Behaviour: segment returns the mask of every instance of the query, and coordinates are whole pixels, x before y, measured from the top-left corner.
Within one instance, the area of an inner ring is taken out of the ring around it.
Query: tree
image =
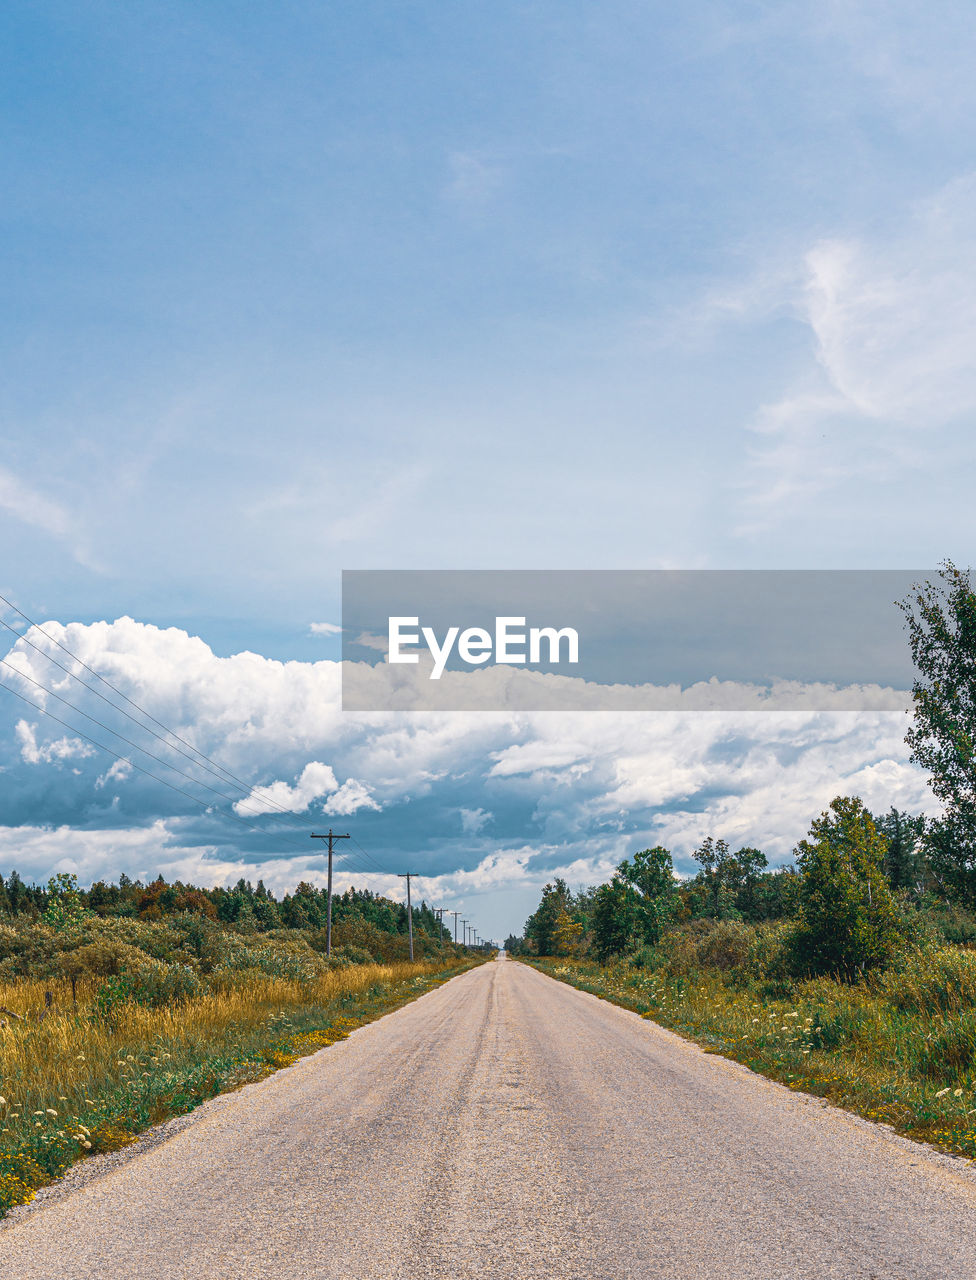
[[[911,815],[892,806],[887,814],[875,820],[875,826],[888,842],[883,865],[889,882],[894,890],[908,890],[920,895],[923,887],[923,870],[921,864],[921,843],[925,830],[924,817]]]
[[[44,921],[58,932],[79,924],[88,913],[81,900],[75,875],[62,872],[48,880],[47,894],[48,900],[44,915]]]
[[[536,954],[540,956],[548,956],[554,953],[556,928],[560,916],[567,908],[570,895],[566,883],[557,877],[554,883],[545,884],[540,905],[526,923],[525,930],[525,938],[534,945]]]
[[[594,897],[591,925],[591,940],[595,955],[601,962],[626,951],[632,944],[636,928],[637,894],[634,888],[618,874],[610,882],[599,887]]]
[[[729,864],[729,880],[735,894],[735,906],[742,916],[750,920],[761,918],[761,913],[758,889],[768,863],[766,856],[758,849],[751,847],[745,847],[738,850]]]
[[[657,846],[637,852],[631,860],[623,860],[617,870],[617,875],[635,890],[634,911],[634,927],[641,941],[653,945],[659,941],[663,928],[673,917],[678,902],[671,854],[667,849]]]
[[[752,862],[748,861],[748,868],[738,863],[725,839],[714,840],[710,835],[692,855],[702,868],[698,878],[706,892],[705,913],[717,919],[739,916],[735,898],[744,881],[745,875],[753,873]],[[765,866],[765,859],[759,850],[741,850],[739,854],[757,855]]]
[[[940,581],[915,584],[900,606],[905,616],[913,660],[918,673],[912,687],[914,722],[906,734],[912,761],[929,771],[932,791],[945,805],[944,817],[934,824],[930,843],[936,871],[948,890],[971,905],[976,904],[976,596],[968,574],[946,559],[939,570]]]
[[[798,898],[799,920],[790,944],[798,971],[810,973],[833,973],[850,982],[868,969],[889,964],[905,937],[901,917],[882,869],[887,843],[858,797],[839,797],[811,824],[810,839],[801,841],[796,850],[801,875]]]
[[[553,931],[553,952],[557,955],[573,955],[579,951],[583,932],[582,924],[571,916],[565,908],[559,912]]]

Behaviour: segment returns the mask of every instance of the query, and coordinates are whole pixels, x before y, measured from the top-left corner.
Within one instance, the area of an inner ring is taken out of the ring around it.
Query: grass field
[[[976,952],[951,946],[911,956],[897,970],[860,985],[846,985],[827,978],[782,984],[754,981],[740,969],[691,968],[681,974],[670,971],[665,954],[659,966],[635,965],[626,961],[606,966],[567,957],[527,960],[558,979],[630,1009],[794,1089],[821,1096],[842,1107],[971,1161],[976,1155]]]
[[[203,992],[155,1006],[113,996],[113,988],[105,983],[72,993],[71,984],[20,978],[0,983],[0,1213],[31,1198],[36,1188],[59,1176],[75,1160],[90,1153],[118,1149],[151,1124],[189,1110],[211,1096],[256,1080],[308,1053],[346,1037],[351,1030],[403,1004],[481,961],[469,959],[445,968],[434,963],[354,964],[297,980],[257,973],[213,975]]]

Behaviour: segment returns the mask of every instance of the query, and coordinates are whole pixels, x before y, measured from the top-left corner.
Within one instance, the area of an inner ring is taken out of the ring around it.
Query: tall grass
[[[0,1105],[0,1212],[29,1199],[36,1187],[58,1175],[78,1156],[122,1147],[145,1127],[168,1116],[183,1113],[214,1094],[258,1078],[306,1053],[345,1037],[351,1029],[392,1009],[477,962],[469,960],[446,969],[431,962],[353,965],[296,979],[228,969],[211,974],[206,989],[162,1005],[138,1002],[123,988],[89,982],[73,1004],[71,984],[22,978],[0,982]]]
[[[529,961],[550,975],[633,1010],[698,1042],[706,1051],[720,1053],[793,1088],[825,1097],[834,1103],[946,1151],[976,1161],[976,953],[956,947],[928,948],[904,957],[898,968],[855,986],[824,977],[803,981],[790,980],[777,970],[775,944],[768,931],[718,925],[712,929],[676,930],[657,950],[604,966],[583,959],[560,958]]]

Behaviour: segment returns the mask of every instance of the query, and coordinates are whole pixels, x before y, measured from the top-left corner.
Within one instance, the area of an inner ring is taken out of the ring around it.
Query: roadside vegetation
[[[243,882],[232,891],[127,881],[80,890],[71,876],[57,876],[44,888],[25,885],[14,875],[0,880],[0,1214],[20,1203],[82,1156],[121,1148],[148,1126],[187,1111],[215,1094],[239,1087],[347,1036],[350,1030],[396,1008],[483,959],[484,955],[453,947],[431,911],[414,911],[415,963],[407,961],[406,913],[400,904],[353,890],[334,899],[333,954],[325,956],[324,894],[306,884],[283,902]]]
[[[907,736],[913,760],[925,768],[944,811],[935,820],[891,809],[872,815],[858,797],[837,796],[794,847],[794,864],[770,871],[764,853],[709,835],[692,853],[699,870],[689,878],[676,878],[670,850],[656,845],[621,861],[609,883],[573,893],[561,879],[547,885],[522,937],[509,937],[505,949],[557,977],[638,1012],[795,1089],[805,1090],[951,1152],[976,1160],[976,599],[967,576],[946,561],[938,584],[924,583],[902,604],[918,676],[913,688],[914,723]]]

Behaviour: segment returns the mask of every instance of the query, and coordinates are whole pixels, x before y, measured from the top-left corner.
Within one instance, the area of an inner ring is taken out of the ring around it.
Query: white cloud
[[[131,764],[126,760],[117,760],[105,773],[97,778],[94,785],[96,789],[102,789],[111,782],[127,780],[133,772]]]
[[[908,762],[904,713],[804,710],[787,712],[635,711],[340,713],[337,663],[281,663],[249,653],[218,658],[203,642],[175,629],[163,630],[125,620],[55,628],[68,647],[189,741],[247,780],[268,776],[268,760],[281,776],[267,787],[253,786],[237,812],[249,822],[257,811],[303,813],[317,803],[331,816],[390,814],[406,804],[457,813],[463,835],[477,838],[477,866],[471,866],[473,840],[435,836],[428,847],[417,823],[404,822],[417,867],[444,866],[444,854],[467,860],[423,881],[422,892],[443,898],[512,892],[519,904],[556,873],[575,883],[597,882],[634,849],[660,842],[673,850],[679,866],[688,867],[691,852],[708,833],[762,848],[774,859],[786,858],[815,815],[837,794],[859,794],[871,808],[937,812],[922,773]],[[204,846],[186,849],[186,819],[174,820],[173,794],[161,788],[155,795],[142,779],[130,801],[144,804],[145,827],[111,833],[100,845],[86,832],[90,811],[79,824],[77,849],[65,831],[58,841],[39,827],[0,829],[0,855],[45,878],[54,869],[78,870],[79,875],[163,874],[210,884],[247,875],[287,889],[322,865],[313,854],[253,863]],[[15,768],[56,768],[71,757],[81,765],[91,749],[68,738],[39,743],[37,727],[21,720],[10,735],[18,752],[3,762]],[[93,797],[125,773],[121,765],[88,767]],[[368,881],[379,892],[401,895],[393,875]],[[227,823],[222,838],[233,848],[237,824]],[[40,656],[22,649],[18,662],[41,664]],[[365,846],[379,847],[359,828]]]
[[[23,720],[19,720],[15,727],[15,734],[20,746],[20,754],[24,762],[32,765],[58,763],[71,759],[85,758],[95,755],[94,748],[79,739],[65,736],[39,746],[36,735],[37,727]]]
[[[482,808],[471,809],[461,808],[459,812],[461,821],[462,831],[467,835],[477,836],[492,820],[491,813]]]
[[[872,237],[839,235],[822,239],[804,250],[798,284],[783,275],[780,305],[788,304],[812,336],[812,361],[779,396],[761,408],[751,425],[758,437],[747,503],[749,511],[739,532],[755,532],[771,516],[793,511],[797,500],[809,499],[858,475],[878,482],[917,464],[920,449],[932,450],[934,434],[971,417],[976,410],[976,257],[976,176],[970,174],[946,185],[927,200],[917,203],[899,226]],[[773,304],[765,293],[754,318],[764,319]],[[748,307],[752,293],[743,285],[741,304]]]
[[[323,812],[332,816],[348,816],[363,808],[379,811],[381,807],[373,798],[368,787],[354,778],[348,778],[323,807]]]
[[[295,813],[305,812],[313,801],[324,795],[337,790],[338,786],[332,767],[314,760],[306,764],[294,787],[281,780],[254,789],[248,797],[234,805],[235,812],[242,816],[247,817],[284,810]]]
[[[326,622],[313,622],[309,624],[309,631],[312,635],[321,636],[329,636],[341,634],[342,630],[341,626],[337,624]]]

